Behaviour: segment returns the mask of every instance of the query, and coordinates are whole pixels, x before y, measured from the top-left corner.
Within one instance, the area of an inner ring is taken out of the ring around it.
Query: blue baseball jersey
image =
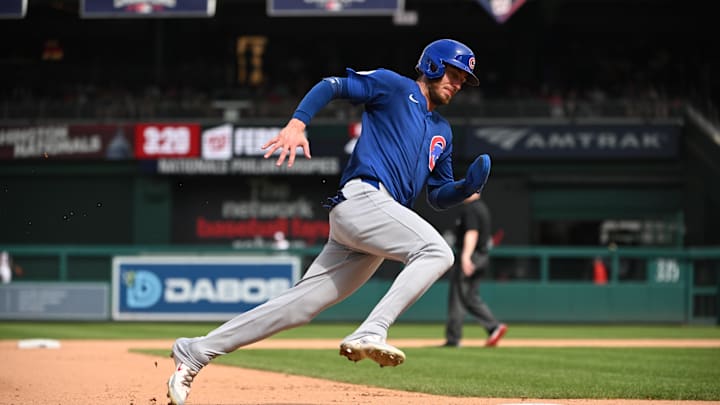
[[[397,202],[411,208],[425,185],[438,186],[454,181],[451,157],[452,149],[452,133],[449,122],[437,113],[428,111],[425,98],[415,81],[386,69],[357,72],[348,68],[347,88],[349,101],[355,104],[363,104],[365,109],[362,118],[362,132],[341,178],[341,188],[347,181],[358,177],[375,179],[381,182]]]

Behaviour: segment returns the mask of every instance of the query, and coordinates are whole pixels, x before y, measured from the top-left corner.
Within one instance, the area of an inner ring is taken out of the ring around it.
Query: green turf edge
[[[405,349],[408,360],[397,368],[381,368],[369,360],[351,364],[334,350],[289,350],[243,349],[215,359],[214,363],[325,379],[342,382],[439,395],[464,397],[539,398],[558,398],[691,400],[720,401],[720,349],[616,348],[498,348],[489,350],[484,348],[450,348],[430,347]],[[138,352],[166,356],[167,350],[135,350]]]
[[[221,324],[220,322],[187,323],[173,322],[44,322],[22,321],[1,321],[0,326],[0,339],[18,339],[39,337],[61,339],[167,339],[185,336],[199,336],[204,335]],[[581,325],[511,324],[506,339],[633,339],[720,339],[720,327],[703,325]],[[357,325],[348,323],[314,323],[279,333],[271,338],[331,338],[340,339],[353,332]],[[401,323],[393,325],[390,329],[389,339],[416,338],[443,339],[444,325],[439,323]],[[463,329],[465,338],[486,338],[486,332],[478,325],[470,324]]]

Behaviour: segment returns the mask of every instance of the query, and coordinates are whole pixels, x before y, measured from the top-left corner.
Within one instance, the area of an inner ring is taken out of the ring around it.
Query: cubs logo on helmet
[[[429,164],[428,166],[430,171],[434,170],[435,165],[437,160],[443,152],[446,146],[446,141],[444,137],[440,136],[434,136],[430,142],[429,155]]]
[[[425,47],[420,57],[416,66],[416,71],[423,74],[430,79],[440,79],[445,73],[445,66],[450,65],[467,73],[467,84],[473,86],[478,86],[479,82],[478,78],[473,72],[476,64],[476,60],[473,51],[465,45],[457,41],[449,39],[441,39],[431,43]]]

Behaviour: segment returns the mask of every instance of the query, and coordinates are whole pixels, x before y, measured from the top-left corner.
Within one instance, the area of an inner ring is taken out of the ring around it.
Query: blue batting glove
[[[466,174],[464,187],[467,194],[477,193],[481,192],[489,177],[491,166],[491,161],[489,155],[485,154],[482,154],[469,166]]]

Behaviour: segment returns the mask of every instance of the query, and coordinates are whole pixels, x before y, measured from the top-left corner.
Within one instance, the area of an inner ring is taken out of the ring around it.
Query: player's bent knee
[[[442,243],[437,243],[433,245],[433,250],[435,254],[438,265],[442,272],[443,273],[453,266],[455,258],[453,251],[447,243],[446,244],[443,239]]]
[[[444,264],[445,266],[445,271],[446,271],[452,267],[454,263],[455,259],[454,253],[450,247],[446,245],[446,248],[443,257],[445,260]]]

